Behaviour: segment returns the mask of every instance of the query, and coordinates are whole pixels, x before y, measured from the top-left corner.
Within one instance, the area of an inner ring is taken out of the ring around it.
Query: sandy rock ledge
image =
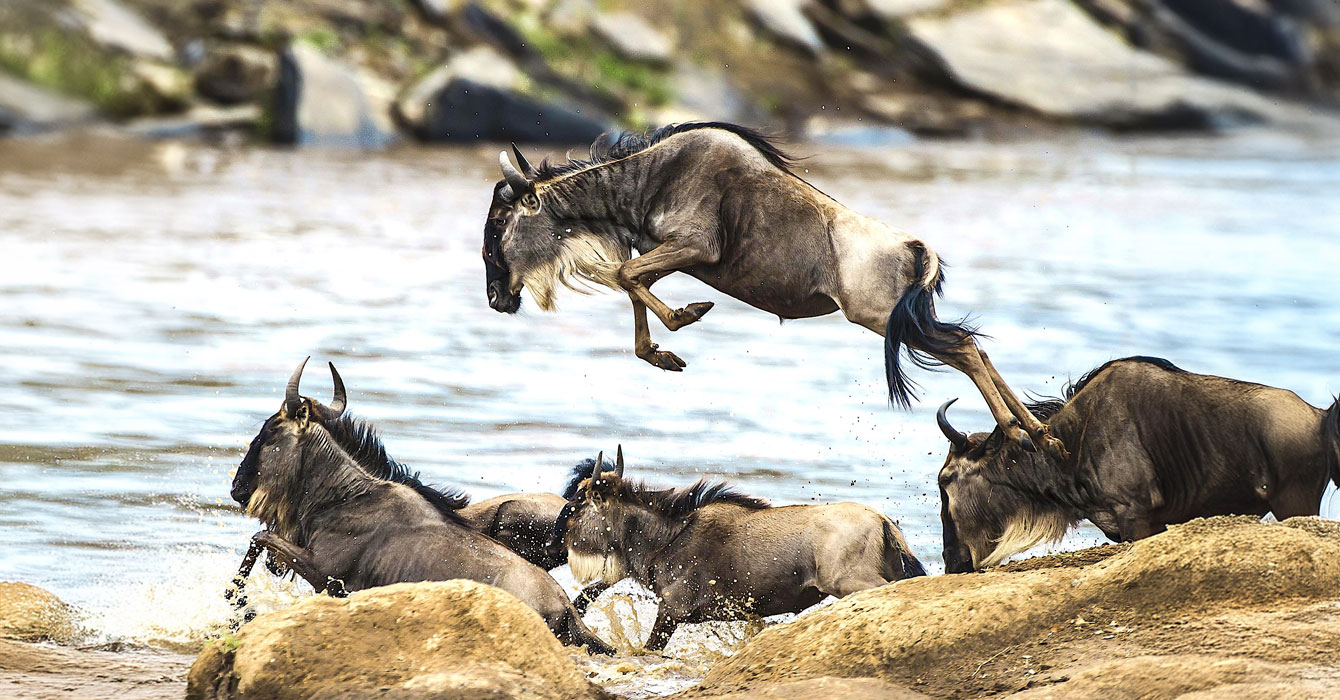
[[[562,647],[536,613],[505,591],[470,581],[399,584],[356,593],[344,600],[315,595],[287,609],[259,617],[242,628],[236,637],[209,644],[189,672],[187,700],[206,700],[375,697],[382,698],[521,698],[552,699],[609,698],[608,694],[585,679],[569,654],[580,652]]]
[[[913,579],[860,593],[760,634],[736,655],[716,666],[686,697],[732,697],[729,693],[778,689],[805,679],[870,679],[895,684],[932,697],[1104,698],[1247,697],[1340,697],[1340,662],[1333,653],[1340,643],[1340,523],[1302,517],[1265,525],[1252,518],[1223,517],[1195,521],[1126,547],[1104,547],[1098,556],[1061,555],[1054,566]]]

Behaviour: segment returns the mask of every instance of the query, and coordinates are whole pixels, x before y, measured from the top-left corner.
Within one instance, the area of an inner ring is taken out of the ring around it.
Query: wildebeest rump
[[[621,449],[613,471],[595,471],[594,465],[574,473],[569,504],[555,524],[553,543],[567,548],[571,572],[582,584],[598,579],[609,585],[629,575],[660,597],[658,614],[646,648],[662,650],[678,624],[717,620],[742,619],[801,611],[829,595],[840,596],[925,573],[894,521],[866,506],[848,502],[830,505],[773,507],[763,500],[743,495],[724,484],[702,480],[686,488],[656,490],[625,480]]]
[[[234,480],[233,497],[268,528],[252,539],[319,590],[356,590],[395,583],[466,578],[505,589],[536,610],[562,641],[584,645],[595,652],[612,653],[613,649],[591,634],[557,582],[545,572],[494,540],[474,530],[454,510],[438,508],[411,486],[375,477],[358,464],[314,415],[330,420],[356,421],[343,415],[343,400],[328,408],[297,393],[303,365],[290,378],[282,408],[267,420],[249,448]],[[376,434],[367,427],[357,430],[368,441],[376,441]]]
[[[952,428],[946,416],[949,401],[940,408],[937,421],[952,446],[939,475],[946,570],[953,573],[991,566],[1038,543],[1060,539],[1077,522],[1088,519],[1114,541],[1138,540],[1193,518],[1227,514],[1274,515],[1278,518],[1317,514],[1328,478],[1340,485],[1340,399],[1326,411],[1311,406],[1290,391],[1230,379],[1187,372],[1160,358],[1133,357],[1107,362],[1065,389],[1064,398],[1034,403],[1032,407],[1072,449],[1075,458],[1060,465],[1003,440],[999,431],[966,435]]]
[[[1012,438],[1031,448],[1036,442],[1061,459],[1066,451],[1013,393],[975,342],[973,328],[937,320],[934,304],[944,277],[940,257],[918,238],[851,211],[794,173],[791,158],[760,133],[737,125],[715,122],[672,125],[649,134],[599,138],[591,147],[591,160],[534,168],[516,151],[520,171],[502,154],[503,181],[496,184],[484,234],[487,296],[492,309],[513,314],[520,306],[519,292],[527,287],[542,309],[551,310],[556,285],[574,286],[574,278],[628,293],[635,321],[635,354],[658,368],[679,372],[685,361],[651,342],[646,313],[649,308],[670,331],[698,321],[713,305],[705,302],[673,310],[650,292],[651,284],[671,273],[684,272],[733,297],[784,319],[816,317],[841,310],[847,319],[885,337],[885,366],[891,400],[906,407],[914,388],[898,360],[902,346],[919,365],[943,363],[967,374],[982,394],[998,425]]]

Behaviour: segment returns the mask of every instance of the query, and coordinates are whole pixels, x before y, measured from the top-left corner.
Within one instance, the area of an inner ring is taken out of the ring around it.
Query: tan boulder
[[[188,679],[187,699],[228,699],[349,698],[375,694],[378,698],[605,698],[609,695],[585,679],[570,655],[578,651],[561,646],[537,613],[503,590],[470,581],[399,584],[356,592],[346,600],[314,595],[285,610],[264,615],[244,626],[235,637],[209,644],[197,660]]]
[[[1300,518],[1268,525],[1251,518],[1223,518],[1194,521],[1137,543],[1099,560],[1068,556],[1076,565],[910,579],[859,593],[760,634],[741,651],[713,668],[694,694],[730,692],[792,680],[830,676],[881,679],[936,695],[1023,690],[1041,682],[1062,683],[1100,662],[1123,656],[1204,653],[1217,657],[1242,656],[1273,663],[1327,665],[1307,676],[1327,688],[1340,689],[1340,673],[1324,650],[1340,640],[1340,538],[1340,523]],[[1190,680],[1186,693],[1238,682],[1208,672],[1169,674]],[[1120,669],[1111,668],[1096,674],[1111,679]]]
[[[44,589],[24,583],[12,582],[0,582],[0,638],[14,639],[28,642],[46,641],[69,642],[78,637],[81,631],[75,609]]]

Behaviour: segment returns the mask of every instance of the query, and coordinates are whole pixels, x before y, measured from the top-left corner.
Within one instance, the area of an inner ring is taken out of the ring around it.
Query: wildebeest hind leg
[[[635,355],[656,367],[669,371],[682,371],[687,363],[672,352],[658,350],[659,346],[651,341],[647,318],[647,306],[635,295],[630,292],[630,298],[633,308],[635,324]]]
[[[936,359],[968,376],[981,393],[995,421],[1007,437],[1029,448],[1034,447],[1031,439],[1022,431],[988,371],[975,343],[970,337],[962,341],[953,351],[938,353],[931,353]]]
[[[1051,434],[1050,429],[1033,415],[1008,385],[990,361],[989,355],[978,347],[977,352],[994,385],[1012,414],[1022,424],[1023,428],[1036,444],[1040,444],[1052,457],[1062,462],[1069,460],[1069,455],[1063,443]]]
[[[291,543],[268,530],[263,530],[253,535],[252,542],[263,546],[311,585],[317,592],[326,592],[335,597],[343,597],[348,596],[342,583],[320,572],[309,551]]]

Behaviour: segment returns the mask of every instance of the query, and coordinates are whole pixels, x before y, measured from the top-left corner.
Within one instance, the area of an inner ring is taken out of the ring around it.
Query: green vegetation
[[[318,26],[307,29],[295,37],[295,41],[309,45],[328,56],[334,56],[338,54],[341,47],[341,40],[338,34],[328,27]]]
[[[0,34],[0,69],[52,90],[88,100],[109,116],[122,117],[153,112],[160,106],[158,98],[139,80],[133,76],[128,58],[118,55],[110,55],[81,36],[53,28],[44,28],[18,34]]]

